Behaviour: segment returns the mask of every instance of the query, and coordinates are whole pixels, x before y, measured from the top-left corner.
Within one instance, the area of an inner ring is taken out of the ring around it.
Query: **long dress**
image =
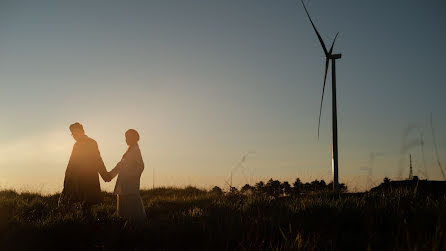
[[[88,205],[96,204],[103,200],[103,196],[101,192],[98,173],[105,179],[108,174],[100,154],[96,141],[86,136],[74,144],[72,153],[65,173],[64,186],[63,190],[59,199],[59,204],[69,204],[77,202],[82,202]]]
[[[140,179],[142,172],[144,169],[144,165],[138,143],[128,148],[122,159],[110,173],[112,178],[118,175],[114,191],[117,196],[117,214],[134,222],[145,222],[147,218],[143,203],[140,194]]]

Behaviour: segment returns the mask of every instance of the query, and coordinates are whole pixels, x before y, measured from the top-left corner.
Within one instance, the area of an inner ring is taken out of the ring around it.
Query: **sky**
[[[204,189],[217,185],[227,189],[228,176],[233,172],[233,184],[239,186],[272,178],[293,181],[298,177],[305,182],[320,178],[331,182],[331,77],[329,73],[322,114],[319,141],[316,135],[324,69],[324,53],[299,1],[235,0],[77,1],[8,1],[0,0],[0,189],[13,189],[46,193],[61,192],[66,166],[74,143],[68,127],[73,122],[82,122],[87,135],[96,140],[107,169],[113,168],[126,150],[124,132],[132,127],[141,134],[140,146],[145,165],[141,181],[141,188],[193,185]],[[339,32],[334,51],[343,55],[336,63],[339,146],[339,179],[353,191],[362,191],[380,183],[385,176],[395,180],[408,177],[408,154],[412,154],[414,175],[435,180],[442,179],[435,155],[430,119],[431,113],[440,162],[446,167],[446,119],[444,115],[446,86],[444,79],[446,34],[446,2],[438,0],[361,1],[345,0],[328,1],[312,0],[305,3],[326,44]],[[100,182],[103,190],[112,191],[115,180],[110,183]]]

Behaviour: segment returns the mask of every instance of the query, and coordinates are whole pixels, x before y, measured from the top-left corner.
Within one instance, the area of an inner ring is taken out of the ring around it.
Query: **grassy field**
[[[189,187],[184,189],[164,188],[141,191],[149,221],[148,225],[136,226],[127,223],[114,215],[116,200],[112,194],[106,194],[104,203],[95,206],[89,210],[78,208],[57,208],[58,195],[44,196],[38,194],[24,193],[19,194],[13,191],[0,191],[0,250],[186,250],[311,250],[315,249],[348,250],[446,250],[446,195],[428,196],[408,190],[401,190],[385,193],[343,194],[317,193],[276,198],[264,195],[217,194]]]

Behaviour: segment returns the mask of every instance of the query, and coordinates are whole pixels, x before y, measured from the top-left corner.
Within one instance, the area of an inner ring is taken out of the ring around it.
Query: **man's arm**
[[[96,160],[96,164],[98,168],[98,172],[101,176],[104,181],[107,182],[111,181],[110,173],[108,172],[107,171],[104,163],[101,157],[99,149],[97,144],[95,141],[95,153],[94,153]]]

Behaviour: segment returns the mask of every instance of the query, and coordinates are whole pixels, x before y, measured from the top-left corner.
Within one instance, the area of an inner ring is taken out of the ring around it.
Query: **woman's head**
[[[137,144],[140,138],[138,133],[137,131],[133,129],[128,129],[125,134],[126,140],[127,145],[130,146]]]

